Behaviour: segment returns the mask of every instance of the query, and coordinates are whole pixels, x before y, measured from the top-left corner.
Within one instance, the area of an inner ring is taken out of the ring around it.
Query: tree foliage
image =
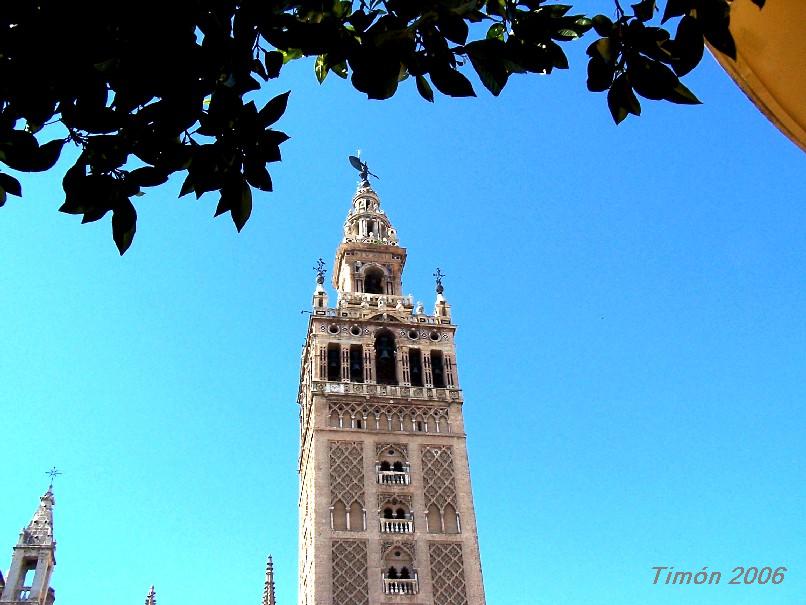
[[[265,82],[280,77],[283,65],[300,57],[315,57],[314,72],[320,83],[331,73],[348,80],[371,99],[388,99],[408,79],[426,101],[434,102],[435,90],[448,96],[475,96],[471,71],[491,94],[498,96],[514,74],[546,74],[569,66],[562,44],[576,40],[592,28],[599,37],[588,46],[588,90],[607,93],[607,103],[616,122],[641,112],[640,98],[690,104],[700,101],[679,79],[700,63],[705,41],[732,57],[736,52],[729,30],[728,0],[667,0],[661,15],[654,0],[639,0],[628,12],[615,0],[612,17],[571,14],[571,6],[536,0],[172,0],[167,11],[164,2],[123,0],[105,3],[67,2],[61,0],[16,0],[0,6],[0,161],[13,171],[44,172],[54,167],[65,145],[76,145],[80,151],[76,162],[64,174],[62,212],[82,216],[82,222],[96,221],[111,213],[113,238],[121,254],[132,244],[138,216],[132,200],[148,188],[162,185],[176,172],[185,176],[179,195],[219,193],[216,215],[229,213],[238,231],[246,224],[252,210],[252,189],[273,190],[267,164],[281,160],[280,145],[289,137],[273,127],[285,111],[289,93],[282,93],[260,108],[247,98]],[[22,196],[20,182],[12,175],[0,172],[0,207],[9,195]],[[674,34],[666,28],[671,19],[677,24]]]

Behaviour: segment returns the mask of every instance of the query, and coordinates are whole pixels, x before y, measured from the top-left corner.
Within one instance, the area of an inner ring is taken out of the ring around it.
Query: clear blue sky
[[[0,568],[7,569],[12,547],[47,485],[44,473],[54,463],[65,472],[56,485],[58,564],[53,580],[60,604],[139,605],[154,582],[161,605],[260,604],[265,554],[274,553],[280,605],[296,602],[297,378],[316,257],[331,263],[357,177],[345,158],[359,148],[381,180],[375,185],[409,255],[403,288],[432,306],[432,271],[440,265],[459,329],[458,353],[487,598],[490,605],[724,604],[803,605],[806,593],[804,443],[806,384],[806,193],[804,156],[759,113],[710,58],[686,82],[706,103],[698,108],[645,103],[644,116],[614,127],[603,96],[585,92],[585,41],[571,46],[572,71],[545,77],[515,78],[497,100],[479,87],[479,99],[422,101],[408,82],[391,102],[369,102],[335,77],[318,86],[309,63],[289,67],[272,95],[292,87],[289,109],[279,126],[292,136],[273,172],[276,193],[258,195],[252,218],[240,236],[227,218],[212,219],[216,199],[177,199],[178,181],[139,200],[138,235],[123,259],[112,244],[108,220],[82,227],[76,217],[56,213],[62,193],[56,174],[24,178],[25,199],[12,198],[0,212],[0,398],[3,487],[0,499]],[[652,586],[652,566],[729,571],[738,564],[790,568],[783,585],[774,586]]]

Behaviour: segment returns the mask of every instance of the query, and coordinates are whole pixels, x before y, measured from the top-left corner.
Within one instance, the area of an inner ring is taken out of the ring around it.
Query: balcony
[[[414,523],[413,519],[390,519],[384,518],[380,520],[380,531],[383,533],[409,534],[414,532]]]
[[[384,485],[410,485],[410,476],[408,471],[378,470],[378,483]]]
[[[418,581],[415,572],[415,578],[411,579],[391,579],[384,576],[383,581],[385,594],[400,595],[413,595],[418,593]]]
[[[440,401],[462,401],[461,390],[452,387],[446,388],[401,386],[397,385],[372,384],[349,382],[321,381],[313,380],[311,387],[312,391],[333,394],[342,394],[347,395],[356,394],[380,396],[386,398],[400,398],[409,399],[416,398]]]

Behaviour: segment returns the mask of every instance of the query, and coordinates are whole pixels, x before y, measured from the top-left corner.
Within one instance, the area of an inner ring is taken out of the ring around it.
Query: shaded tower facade
[[[55,501],[51,488],[40,498],[40,503],[30,522],[21,532],[17,544],[13,549],[11,565],[5,583],[0,573],[0,605],[51,605],[55,600],[55,592],[50,586],[50,579],[56,563],[55,555],[56,545],[53,532],[53,508]]]
[[[485,601],[462,413],[463,397],[459,384],[454,343],[455,328],[439,277],[434,311],[430,314],[402,291],[402,276],[407,254],[371,185],[364,179],[355,193],[335,259],[332,282],[338,296],[334,304],[329,304],[321,260],[302,357],[298,402],[300,406],[299,605],[377,605],[382,604],[451,605],[484,605]]]

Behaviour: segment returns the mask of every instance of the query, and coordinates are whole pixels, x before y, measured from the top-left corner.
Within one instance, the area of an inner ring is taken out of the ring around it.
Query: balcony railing
[[[378,470],[378,483],[385,485],[410,485],[410,474],[406,471],[382,471]]]
[[[378,384],[369,384],[353,382],[339,382],[314,380],[311,385],[313,391],[337,394],[365,394],[396,398],[421,398],[445,401],[462,401],[461,390],[454,387],[443,388],[431,387],[419,387]]]
[[[415,578],[411,579],[391,579],[384,577],[383,581],[385,594],[395,594],[412,595],[418,593],[418,581],[415,574]]]
[[[414,533],[414,521],[411,519],[387,519],[385,518],[380,520],[380,531],[384,533]]]

